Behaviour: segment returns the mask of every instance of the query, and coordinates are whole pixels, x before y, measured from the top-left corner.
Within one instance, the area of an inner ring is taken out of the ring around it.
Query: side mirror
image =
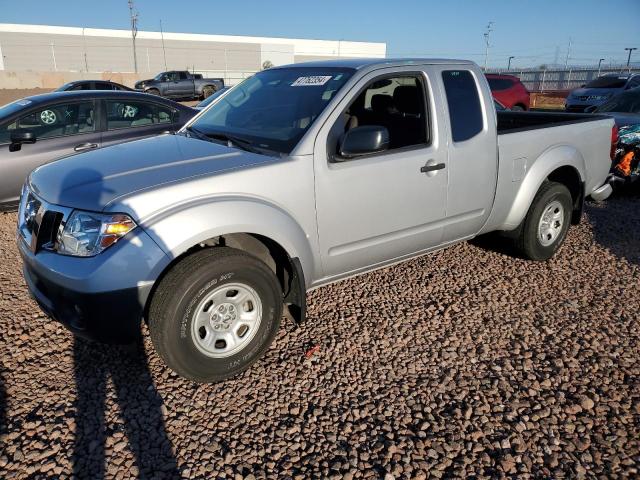
[[[342,158],[352,158],[368,154],[376,153],[384,151],[389,148],[390,140],[389,133],[386,127],[371,125],[356,127],[346,132],[341,139],[339,151]]]
[[[17,130],[12,132],[10,136],[11,143],[10,146],[10,151],[19,151],[22,144],[32,144],[36,142],[36,138],[35,134],[31,131],[21,130]]]
[[[584,111],[586,113],[593,113],[597,107],[598,106],[592,105],[587,107],[586,107]]]

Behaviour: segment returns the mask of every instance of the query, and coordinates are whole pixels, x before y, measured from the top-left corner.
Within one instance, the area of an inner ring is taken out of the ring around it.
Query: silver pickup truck
[[[522,255],[533,260],[548,260],[560,247],[571,223],[579,222],[586,195],[602,201],[611,191],[605,181],[611,162],[612,119],[592,115],[496,112],[487,82],[475,63],[451,60],[382,60],[319,61],[275,68],[258,73],[209,106],[178,132],[74,156],[36,169],[24,185],[18,219],[18,245],[24,260],[24,275],[30,291],[45,312],[78,334],[104,341],[126,341],[141,333],[141,320],[147,321],[154,347],[170,368],[194,381],[218,381],[242,371],[263,354],[275,336],[285,307],[296,321],[305,317],[305,291],[404,260],[495,230],[511,236]]]

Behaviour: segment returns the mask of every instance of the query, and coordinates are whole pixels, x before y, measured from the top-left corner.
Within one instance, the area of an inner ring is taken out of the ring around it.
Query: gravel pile
[[[309,296],[309,321],[299,329],[287,321],[265,358],[240,377],[215,385],[196,385],[182,380],[163,366],[146,337],[143,345],[128,347],[96,346],[73,338],[62,328],[45,318],[26,293],[14,240],[15,214],[0,214],[0,478],[156,478],[378,478],[382,479],[492,477],[545,478],[638,478],[640,456],[640,197],[627,196],[587,207],[587,218],[571,231],[561,253],[548,263],[531,263],[488,248],[486,240],[462,244],[442,252],[313,291]]]

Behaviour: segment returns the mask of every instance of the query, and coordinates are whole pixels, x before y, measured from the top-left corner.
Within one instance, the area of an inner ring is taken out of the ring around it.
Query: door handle
[[[81,144],[74,147],[74,151],[79,152],[80,152],[97,148],[99,144],[93,143],[83,143],[85,144]]]
[[[443,163],[439,163],[437,164],[428,164],[422,167],[421,166],[420,172],[423,173],[427,173],[436,171],[444,169],[447,166]]]

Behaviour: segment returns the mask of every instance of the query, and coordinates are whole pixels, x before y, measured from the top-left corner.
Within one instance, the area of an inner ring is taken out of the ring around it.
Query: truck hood
[[[146,80],[141,80],[135,83],[135,88],[139,88],[146,84],[149,84],[154,82],[154,79],[144,79]]]
[[[42,166],[33,171],[29,178],[29,187],[39,196],[49,203],[67,207],[96,211],[101,211],[116,198],[141,190],[158,187],[164,184],[183,181],[194,177],[214,175],[225,171],[273,162],[275,157],[247,152],[215,143],[179,135],[162,135],[154,137],[117,145],[65,158]]]

